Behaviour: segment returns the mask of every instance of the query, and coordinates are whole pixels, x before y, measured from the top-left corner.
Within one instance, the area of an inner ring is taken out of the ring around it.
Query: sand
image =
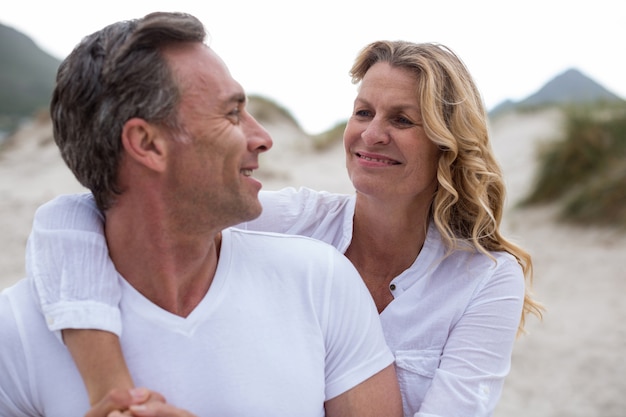
[[[621,299],[626,292],[626,234],[614,230],[566,226],[554,221],[554,207],[545,207],[529,210],[515,210],[515,204],[531,186],[534,165],[534,155],[537,144],[554,137],[559,133],[559,113],[552,111],[532,114],[513,114],[495,121],[491,127],[494,147],[503,168],[508,188],[509,201],[504,227],[507,234],[533,254],[535,266],[535,293],[547,308],[543,323],[530,317],[528,325],[529,334],[520,338],[514,350],[512,368],[496,413],[496,417],[611,417],[626,416],[626,361],[622,358],[626,352],[626,304]],[[10,285],[24,275],[24,248],[36,207],[59,194],[83,190],[62,162],[51,138],[49,123],[41,122],[26,125],[10,145],[0,155],[0,289]],[[289,125],[267,126],[275,140],[275,149],[262,158],[266,168],[259,173],[266,189],[276,189],[286,185],[303,186],[349,193],[352,189],[345,173],[342,147],[338,146],[321,154],[316,154],[302,144],[301,135]]]

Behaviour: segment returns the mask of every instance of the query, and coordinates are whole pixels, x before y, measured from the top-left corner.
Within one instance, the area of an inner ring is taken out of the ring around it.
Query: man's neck
[[[141,221],[137,221],[137,216],[132,217],[116,213],[106,215],[105,232],[111,257],[119,273],[139,292],[158,306],[174,314],[184,317],[190,314],[205,296],[213,280],[217,267],[221,242],[221,233],[217,230],[212,233],[192,235],[178,232],[163,226],[162,222],[152,221],[144,215]]]

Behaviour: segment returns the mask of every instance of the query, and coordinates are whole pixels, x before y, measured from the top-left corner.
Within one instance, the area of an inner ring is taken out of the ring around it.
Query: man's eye
[[[228,113],[228,117],[236,121],[239,121],[242,112],[241,111],[239,108],[235,108],[230,112]]]

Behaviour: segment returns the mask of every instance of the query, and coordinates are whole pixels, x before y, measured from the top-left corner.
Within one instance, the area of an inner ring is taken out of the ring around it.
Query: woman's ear
[[[122,144],[128,156],[137,162],[150,169],[161,172],[166,168],[165,159],[166,153],[165,138],[162,134],[161,130],[143,119],[139,118],[132,118],[125,122],[122,131]]]

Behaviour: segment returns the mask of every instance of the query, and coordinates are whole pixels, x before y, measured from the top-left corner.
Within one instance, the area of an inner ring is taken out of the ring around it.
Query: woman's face
[[[373,65],[362,79],[352,115],[347,124],[344,134],[344,145],[346,153],[346,164],[349,176],[355,188],[359,193],[380,198],[406,199],[410,201],[420,200],[430,202],[437,187],[436,177],[437,163],[440,152],[438,148],[426,135],[423,128],[418,93],[417,76],[407,69],[393,67],[387,63],[381,62]]]

